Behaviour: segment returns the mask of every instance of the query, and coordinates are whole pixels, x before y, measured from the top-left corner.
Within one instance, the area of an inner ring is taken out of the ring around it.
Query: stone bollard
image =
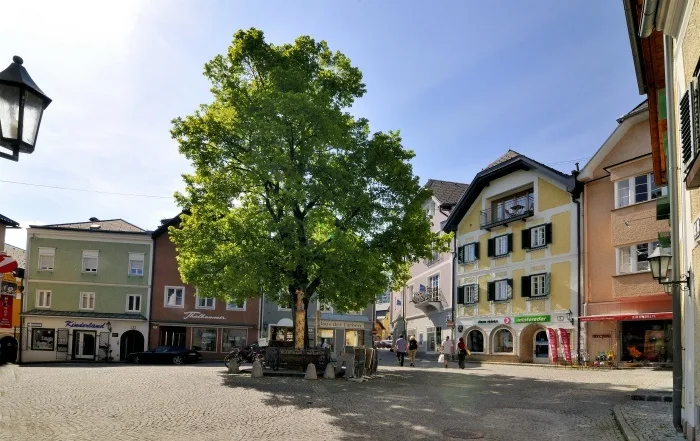
[[[252,367],[252,378],[262,378],[263,376],[263,370],[262,365],[260,361],[256,359],[253,364]]]
[[[327,379],[335,379],[335,370],[334,366],[330,363],[329,362],[326,366],[324,374],[324,378]]]
[[[239,373],[239,366],[237,361],[235,357],[229,361],[229,373]]]
[[[313,363],[309,363],[308,367],[307,365],[306,373],[304,378],[307,380],[316,380],[317,378],[316,369],[314,364]]]

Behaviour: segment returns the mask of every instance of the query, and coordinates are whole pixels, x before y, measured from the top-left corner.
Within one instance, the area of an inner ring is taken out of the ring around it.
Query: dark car
[[[159,346],[154,349],[149,351],[131,353],[125,359],[136,364],[147,363],[172,363],[178,365],[185,363],[194,363],[202,360],[202,357],[200,353],[196,351],[174,346]]]

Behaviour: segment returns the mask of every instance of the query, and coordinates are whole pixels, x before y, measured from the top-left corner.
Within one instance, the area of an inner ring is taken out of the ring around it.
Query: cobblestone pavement
[[[470,365],[464,370],[436,368],[434,363],[420,363],[418,368],[380,367],[380,376],[364,383],[353,383],[341,379],[308,381],[296,378],[273,378],[253,379],[246,375],[231,375],[219,364],[175,366],[107,365],[0,366],[0,440],[175,440],[355,440],[364,439],[401,440],[449,440],[442,432],[450,429],[482,433],[488,440],[622,440],[611,413],[613,405],[624,402],[626,394],[640,387],[648,389],[669,389],[671,382],[671,373],[642,370],[614,371],[577,370],[528,366]]]
[[[660,440],[679,441],[683,441],[684,437],[674,429],[672,418],[672,404],[663,402],[635,401],[628,401],[616,407],[622,414],[627,423],[640,441],[655,441]]]

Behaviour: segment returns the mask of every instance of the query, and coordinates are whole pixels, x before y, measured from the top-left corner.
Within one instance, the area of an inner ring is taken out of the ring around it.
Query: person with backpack
[[[417,341],[416,341],[414,336],[411,336],[410,339],[408,348],[409,354],[410,365],[411,367],[415,367],[415,362],[418,345]]]
[[[404,360],[407,350],[408,342],[404,339],[404,335],[401,334],[395,345],[395,350],[397,354],[398,361],[400,366],[404,366]]]

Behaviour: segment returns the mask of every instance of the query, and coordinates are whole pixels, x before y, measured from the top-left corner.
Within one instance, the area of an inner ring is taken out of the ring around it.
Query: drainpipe
[[[452,295],[451,304],[453,328],[452,337],[453,343],[456,339],[456,317],[455,308],[457,288],[456,278],[457,270],[457,244],[456,233],[453,238],[452,267],[452,273],[451,278],[452,288],[451,297]]]
[[[670,278],[674,281],[679,280],[681,274],[680,267],[680,250],[679,195],[676,133],[674,80],[675,76],[673,65],[673,37],[664,34],[664,63],[666,83],[666,104],[668,151],[667,177],[670,208],[671,247],[671,273]],[[680,284],[672,284],[673,319],[672,323],[673,331],[673,423],[677,430],[681,431],[682,385],[683,378],[682,365],[682,337],[681,297]]]
[[[577,298],[578,296],[577,305],[577,359],[580,365],[581,359],[581,338],[582,326],[580,318],[583,310],[582,281],[582,269],[581,262],[583,238],[583,232],[581,218],[581,198],[583,191],[583,183],[579,182],[577,179],[580,172],[578,163],[576,163],[576,170],[572,171],[575,181],[575,189],[572,195],[572,201],[576,204],[577,230],[578,235],[577,240]]]
[[[658,0],[645,0],[643,4],[639,35],[641,38],[645,38],[649,37],[654,29],[657,13]]]

